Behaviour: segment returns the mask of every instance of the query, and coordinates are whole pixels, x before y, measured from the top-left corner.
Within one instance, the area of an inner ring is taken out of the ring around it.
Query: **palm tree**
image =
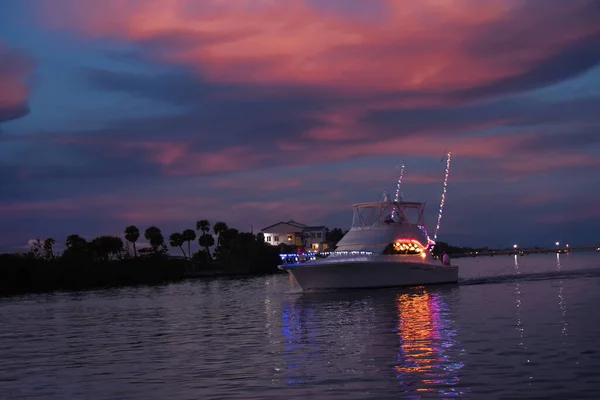
[[[182,246],[185,241],[184,237],[181,233],[175,232],[170,235],[170,243],[171,247],[179,247],[183,254],[186,258],[186,254],[183,249]]]
[[[134,251],[134,256],[137,257],[136,241],[139,239],[140,234],[139,230],[136,226],[132,225],[131,225],[125,228],[125,236],[126,240],[132,243]]]
[[[182,234],[185,241],[189,242],[188,243],[188,258],[191,258],[191,248],[190,245],[192,240],[193,242],[196,238],[196,232],[192,229],[185,229]]]
[[[197,222],[196,226],[196,230],[198,230],[205,234],[209,232],[211,226],[209,221],[207,220],[201,220]]]
[[[211,226],[210,222],[207,220],[199,220],[196,224],[196,229],[202,232],[199,238],[199,246],[204,247],[207,255],[207,261],[210,257],[209,248],[210,246],[214,245],[214,238],[209,234]]]
[[[227,224],[225,222],[219,221],[214,224],[213,229],[214,232],[217,237],[217,248],[219,247],[221,236],[221,234],[227,230],[228,228]]]
[[[159,247],[164,244],[164,238],[160,229],[155,226],[150,226],[152,227],[147,228],[144,235],[145,239],[148,240],[154,252],[157,252]]]
[[[209,248],[215,244],[214,238],[211,234],[207,233],[203,233],[200,237],[199,240],[199,244],[200,246],[205,248],[206,253],[207,257],[207,262],[210,258],[210,253]]]

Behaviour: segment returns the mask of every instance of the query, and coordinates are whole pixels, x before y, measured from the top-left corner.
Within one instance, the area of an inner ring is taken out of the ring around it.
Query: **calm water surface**
[[[575,253],[517,257],[506,256],[455,260],[461,267],[461,284],[403,289],[300,294],[286,274],[242,280],[191,281],[158,287],[34,295],[0,299],[0,399],[285,399],[518,398],[599,399],[600,391],[600,253]]]

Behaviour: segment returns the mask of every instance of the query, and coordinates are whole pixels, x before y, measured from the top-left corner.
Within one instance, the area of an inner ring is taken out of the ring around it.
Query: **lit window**
[[[290,233],[287,237],[288,242],[289,241],[292,241],[293,239],[293,235],[291,234]]]

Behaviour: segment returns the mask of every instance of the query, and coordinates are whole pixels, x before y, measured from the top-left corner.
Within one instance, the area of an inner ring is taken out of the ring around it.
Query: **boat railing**
[[[347,260],[357,258],[361,256],[370,256],[375,253],[368,251],[331,251],[329,252],[314,252],[292,253],[283,253],[279,255],[282,261],[287,264],[294,263],[298,263],[325,258],[332,260],[347,261]]]

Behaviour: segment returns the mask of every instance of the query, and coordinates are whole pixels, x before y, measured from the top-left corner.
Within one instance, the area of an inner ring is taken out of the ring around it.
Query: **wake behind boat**
[[[433,284],[454,283],[458,282],[458,267],[435,259],[431,254],[435,241],[430,238],[424,224],[424,203],[400,201],[399,188],[394,201],[390,200],[387,194],[381,201],[353,204],[353,220],[351,228],[338,243],[335,251],[318,253],[304,253],[282,256],[287,261],[278,268],[289,273],[303,290],[376,288]],[[436,236],[446,192],[450,156],[449,152]],[[400,187],[403,172],[401,172],[398,187]]]

